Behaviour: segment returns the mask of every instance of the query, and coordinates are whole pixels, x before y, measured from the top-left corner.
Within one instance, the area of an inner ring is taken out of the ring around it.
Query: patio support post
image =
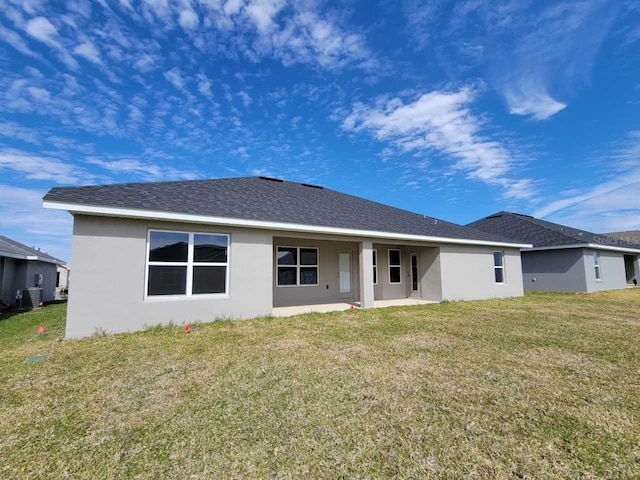
[[[374,308],[374,294],[373,271],[373,241],[365,240],[359,243],[359,261],[360,295],[360,303],[362,308]]]

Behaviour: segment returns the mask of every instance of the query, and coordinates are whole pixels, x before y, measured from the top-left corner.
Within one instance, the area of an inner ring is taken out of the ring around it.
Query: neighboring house
[[[42,301],[51,301],[55,299],[56,279],[56,266],[65,263],[37,249],[32,248],[4,236],[0,236],[0,299],[4,305],[15,305],[17,291],[31,287],[42,287]]]
[[[57,265],[56,291],[56,298],[65,298],[69,287],[70,267],[66,264]]]
[[[74,216],[72,252],[75,283],[70,291],[66,337],[89,336],[97,331],[118,332],[139,330],[151,325],[271,315],[283,307],[306,306],[308,311],[321,304],[356,304],[367,309],[382,300],[407,299],[439,301],[518,296],[523,295],[520,248],[530,246],[457,225],[316,186],[261,177],[55,188],[44,197],[44,207],[71,211]]]
[[[503,236],[519,242],[531,243],[533,248],[522,250],[522,267],[525,290],[572,292],[592,292],[602,290],[620,289],[634,284],[634,280],[640,279],[640,245],[630,243],[604,235],[597,234],[549,222],[525,215],[502,211],[467,225],[485,232]]]

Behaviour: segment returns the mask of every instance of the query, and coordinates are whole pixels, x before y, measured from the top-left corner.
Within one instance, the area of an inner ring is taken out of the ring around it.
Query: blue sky
[[[0,232],[68,260],[72,223],[69,213],[41,209],[41,197],[52,186],[261,175],[312,183],[463,224],[504,208],[595,231],[640,229],[640,2],[629,0],[591,0],[550,2],[518,0],[421,1],[219,0],[73,0],[49,2],[34,0],[0,0]]]

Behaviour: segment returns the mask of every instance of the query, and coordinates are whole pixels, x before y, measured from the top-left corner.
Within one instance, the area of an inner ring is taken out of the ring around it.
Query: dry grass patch
[[[640,369],[640,289],[591,295],[532,294],[518,299],[457,303],[193,325],[191,335],[178,328],[154,329],[141,333],[58,342],[64,323],[64,307],[55,306],[0,321],[0,478],[555,478],[630,478],[640,476],[640,383],[637,376]],[[51,359],[26,365],[26,357],[52,351]],[[46,323],[46,335],[34,335],[36,325]]]

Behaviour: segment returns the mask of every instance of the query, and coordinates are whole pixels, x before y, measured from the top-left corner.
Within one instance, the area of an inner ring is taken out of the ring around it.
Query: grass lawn
[[[140,333],[62,342],[65,305],[51,305],[38,311],[9,316],[0,313],[0,478],[428,478],[640,478],[640,289],[586,295],[532,294],[516,299],[457,303],[193,325],[190,335],[179,327],[159,328]],[[49,353],[50,359],[26,364],[26,358]],[[42,335],[35,333],[38,325],[47,327]]]

